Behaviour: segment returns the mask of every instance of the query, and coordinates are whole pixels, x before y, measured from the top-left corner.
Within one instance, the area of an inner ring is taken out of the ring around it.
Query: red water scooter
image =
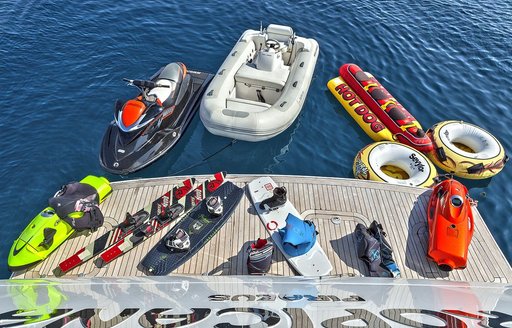
[[[440,182],[435,186],[429,200],[427,216],[429,231],[428,257],[434,261],[442,271],[450,271],[454,269],[463,269],[466,267],[468,250],[474,231],[474,224],[472,206],[476,206],[476,202],[472,200],[469,196],[467,188],[461,183],[450,177],[442,177]]]

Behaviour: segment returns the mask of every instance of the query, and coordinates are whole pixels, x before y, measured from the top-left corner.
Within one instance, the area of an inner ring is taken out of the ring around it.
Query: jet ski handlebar
[[[157,87],[161,87],[168,88],[171,86],[167,85],[159,84],[155,82],[146,80],[134,80],[123,78],[123,82],[124,81],[128,83],[128,85],[133,85],[142,88],[146,88],[151,89]]]

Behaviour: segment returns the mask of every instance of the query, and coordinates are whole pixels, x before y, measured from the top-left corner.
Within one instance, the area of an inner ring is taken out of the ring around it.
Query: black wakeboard
[[[223,204],[223,213],[219,216],[215,216],[209,213],[206,204],[206,200],[204,200],[185,217],[172,228],[149,252],[140,263],[140,265],[144,272],[149,275],[166,275],[168,274],[183,264],[200,250],[221,228],[229,218],[240,201],[244,193],[242,189],[228,181],[219,187],[211,196],[214,197],[219,196]],[[190,241],[190,246],[188,250],[184,251],[172,249],[166,246],[166,242],[170,236],[174,235],[178,229],[182,229],[189,235]]]

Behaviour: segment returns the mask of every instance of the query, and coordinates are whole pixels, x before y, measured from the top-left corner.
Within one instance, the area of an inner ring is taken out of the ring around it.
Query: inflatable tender
[[[76,229],[69,223],[65,221],[69,219],[78,221],[87,217],[88,213],[85,208],[88,203],[93,202],[100,203],[110,194],[111,190],[109,182],[106,178],[93,176],[89,175],[79,182],[66,185],[59,191],[51,199],[57,198],[61,195],[68,194],[67,190],[72,189],[87,190],[93,193],[93,200],[87,199],[83,202],[84,199],[75,198],[73,205],[81,208],[69,211],[65,218],[57,216],[61,209],[57,210],[52,207],[47,207],[35,217],[14,242],[9,253],[8,260],[8,267],[10,271],[17,271],[25,269],[45,259],[73,233]],[[83,186],[83,188],[76,188],[75,185]],[[64,201],[60,204],[67,205]]]
[[[443,121],[435,125],[426,132],[431,139],[434,145],[434,149],[428,153],[429,158],[439,167],[447,172],[463,178],[472,179],[483,179],[492,177],[501,171],[508,159],[504,149],[501,144],[495,137],[485,130],[475,125],[466,122],[458,121]]]
[[[200,118],[207,130],[216,135],[252,142],[263,141],[278,135],[289,127],[299,115],[305,101],[319,53],[318,43],[313,39],[297,36],[291,27],[282,25],[270,24],[266,29],[245,31],[219,69],[202,99],[200,107]]]
[[[469,196],[467,188],[459,182],[450,178],[439,183],[434,187],[428,203],[427,215],[429,230],[428,257],[438,264],[439,268],[444,271],[450,271],[454,269],[462,269],[466,267],[468,250],[474,231],[474,226],[473,215],[471,206],[473,202]]]
[[[349,113],[370,137],[374,140],[394,140],[412,147],[422,152],[430,152],[433,148],[432,143],[416,119],[370,74],[364,72],[361,68],[354,64],[345,64],[339,68],[340,78],[332,80],[328,83],[328,87]]]
[[[371,180],[385,182],[400,185],[423,187],[429,187],[435,183],[434,179],[437,175],[437,171],[435,167],[429,159],[425,155],[411,147],[403,144],[387,141],[382,141],[368,145],[358,152],[354,160],[353,169],[354,176],[359,179]]]

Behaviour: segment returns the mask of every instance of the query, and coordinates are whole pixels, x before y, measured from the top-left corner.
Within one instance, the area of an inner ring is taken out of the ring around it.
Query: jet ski
[[[136,87],[141,91],[138,96],[125,102],[117,100],[115,104],[114,119],[109,125],[103,139],[100,154],[100,163],[105,170],[117,174],[127,174],[144,168],[162,156],[174,146],[183,134],[198,108],[200,98],[214,75],[207,73],[187,70],[186,65],[178,62],[169,64],[163,67],[148,80],[134,80],[124,79],[128,84]]]

